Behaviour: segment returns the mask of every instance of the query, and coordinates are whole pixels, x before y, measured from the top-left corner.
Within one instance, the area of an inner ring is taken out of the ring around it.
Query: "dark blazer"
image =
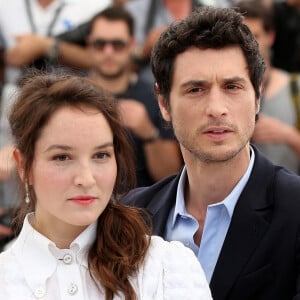
[[[274,165],[255,149],[255,160],[253,169],[248,182],[241,194],[235,208],[229,228],[211,280],[210,286],[214,300],[277,300],[300,299],[300,178],[284,169]],[[170,210],[175,205],[177,186],[180,174],[166,178],[150,187],[134,189],[124,199],[125,204],[146,208],[152,217],[154,234],[164,236],[166,223]]]

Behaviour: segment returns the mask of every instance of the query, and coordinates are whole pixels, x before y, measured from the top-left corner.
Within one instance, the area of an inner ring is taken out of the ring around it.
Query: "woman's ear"
[[[15,161],[17,168],[18,173],[22,182],[25,182],[25,177],[24,164],[25,162],[23,156],[19,150],[20,149],[15,149],[13,152],[13,157]]]

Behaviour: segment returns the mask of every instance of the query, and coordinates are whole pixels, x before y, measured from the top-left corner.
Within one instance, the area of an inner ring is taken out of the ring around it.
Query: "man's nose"
[[[228,111],[228,104],[226,100],[226,96],[220,87],[214,87],[209,90],[206,101],[206,114],[211,117],[215,117],[214,118],[223,116],[227,115]]]

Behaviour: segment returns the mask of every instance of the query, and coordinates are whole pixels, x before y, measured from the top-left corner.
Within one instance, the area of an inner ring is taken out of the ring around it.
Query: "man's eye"
[[[199,87],[194,87],[195,88],[191,88],[189,91],[189,93],[199,93],[199,92],[203,91],[203,89]]]
[[[230,84],[226,86],[227,89],[236,90],[234,89],[239,89],[241,88],[237,85],[233,84]]]

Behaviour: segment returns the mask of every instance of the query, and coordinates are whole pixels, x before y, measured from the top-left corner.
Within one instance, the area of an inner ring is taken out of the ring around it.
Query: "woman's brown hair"
[[[113,298],[114,294],[123,293],[126,300],[136,299],[136,294],[129,281],[130,277],[134,275],[143,261],[149,246],[149,240],[150,230],[142,217],[142,211],[136,208],[128,207],[118,203],[121,196],[135,185],[134,155],[126,136],[126,132],[121,122],[115,101],[112,97],[106,94],[89,79],[68,75],[40,74],[23,81],[19,95],[11,110],[9,120],[16,147],[24,157],[23,173],[24,171],[23,181],[26,182],[31,169],[35,153],[35,145],[43,129],[55,111],[63,107],[68,106],[80,108],[86,106],[95,108],[103,114],[110,126],[113,133],[115,153],[118,171],[116,181],[111,200],[106,208],[98,219],[97,232],[97,237],[89,251],[88,260],[90,273],[95,282],[104,286],[106,300]],[[18,215],[15,224],[20,228],[26,214],[34,210],[36,202],[34,187],[30,185],[29,189],[30,203],[21,202]],[[21,184],[22,192],[21,199],[25,198],[24,184]]]

